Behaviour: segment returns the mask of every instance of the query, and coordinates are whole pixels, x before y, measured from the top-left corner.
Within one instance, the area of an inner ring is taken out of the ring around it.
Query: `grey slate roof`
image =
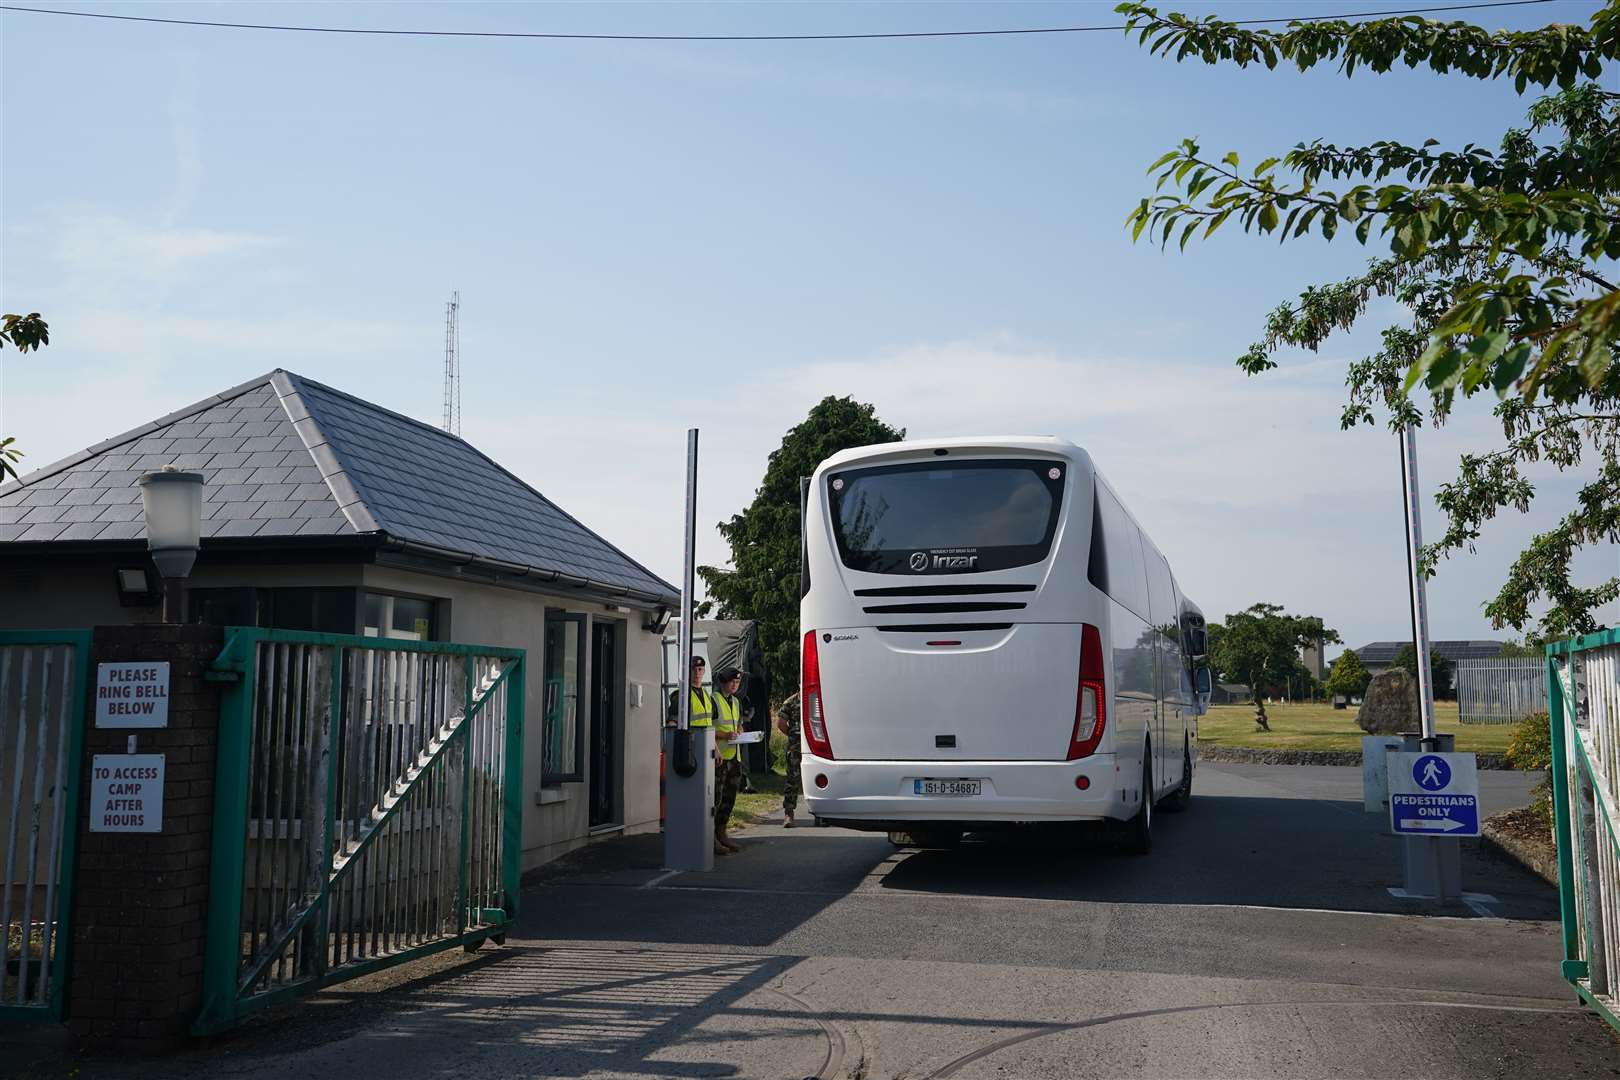
[[[1431,647],[1443,657],[1454,662],[1465,659],[1484,659],[1496,656],[1504,646],[1504,642],[1493,640],[1446,640],[1431,642]],[[1365,666],[1389,666],[1400,649],[1410,644],[1410,641],[1378,641],[1354,650]]]
[[[143,539],[139,475],[170,464],[205,473],[203,537],[211,539],[329,536],[367,536],[406,543],[419,552],[455,561],[482,560],[513,573],[535,572],[570,583],[674,604],[679,594],[664,582],[460,438],[290,372],[278,370],[83,451],[0,488],[0,543]]]

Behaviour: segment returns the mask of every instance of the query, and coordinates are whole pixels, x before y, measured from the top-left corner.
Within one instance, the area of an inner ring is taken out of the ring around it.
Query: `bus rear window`
[[[852,569],[878,573],[929,574],[985,572],[1038,563],[1047,557],[1057,526],[1068,465],[1052,461],[994,460],[910,464],[833,472],[826,477],[836,541],[844,564]]]

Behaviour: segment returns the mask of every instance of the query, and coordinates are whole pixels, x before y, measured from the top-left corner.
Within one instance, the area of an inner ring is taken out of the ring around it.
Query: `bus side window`
[[[1103,522],[1109,597],[1145,621],[1149,620],[1150,616],[1142,537],[1137,527],[1126,514],[1110,490],[1099,484],[1097,497]]]
[[[1092,526],[1087,566],[1088,572],[1088,579],[1093,586],[1105,594],[1109,594],[1107,547],[1105,537],[1103,516],[1098,495],[1094,491]]]

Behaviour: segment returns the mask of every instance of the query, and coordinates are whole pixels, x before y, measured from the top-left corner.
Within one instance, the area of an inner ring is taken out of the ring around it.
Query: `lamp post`
[[[185,580],[192,570],[200,545],[202,488],[206,478],[202,473],[181,471],[171,464],[161,471],[143,475],[140,480],[149,551],[163,581],[162,619],[167,623],[185,622]]]

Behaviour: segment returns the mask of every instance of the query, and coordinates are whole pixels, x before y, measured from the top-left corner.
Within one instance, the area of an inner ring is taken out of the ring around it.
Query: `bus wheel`
[[[1144,758],[1140,807],[1136,815],[1126,823],[1124,838],[1124,850],[1131,855],[1146,855],[1150,853],[1152,844],[1153,806],[1153,781],[1151,759],[1151,749],[1146,749]]]
[[[1190,744],[1184,744],[1183,779],[1176,789],[1161,802],[1161,808],[1167,812],[1179,812],[1185,810],[1190,802],[1193,775],[1190,751]]]

